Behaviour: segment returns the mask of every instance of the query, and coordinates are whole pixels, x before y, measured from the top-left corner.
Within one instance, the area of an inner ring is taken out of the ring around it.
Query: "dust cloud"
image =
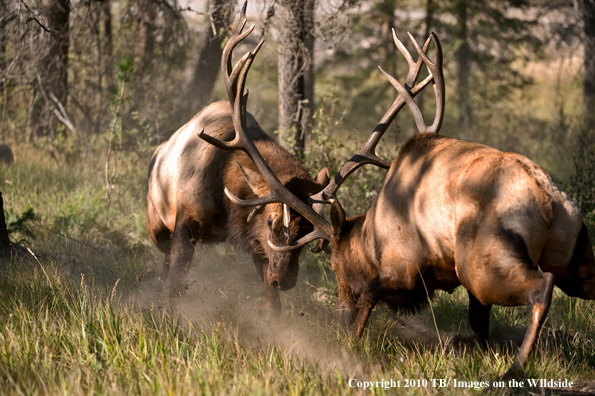
[[[260,309],[263,284],[249,255],[240,253],[227,243],[209,246],[197,246],[192,264],[187,273],[188,289],[185,296],[167,299],[166,283],[157,276],[138,283],[134,289],[123,293],[121,302],[130,302],[144,310],[153,309],[178,315],[191,323],[196,327],[208,331],[221,325],[234,330],[243,346],[249,349],[257,349],[271,345],[277,347],[287,355],[318,364],[319,369],[328,372],[344,371],[355,374],[362,374],[365,367],[346,351],[325,341],[337,331],[345,331],[332,324],[332,309],[330,305],[317,303],[312,297],[318,291],[312,286],[303,281],[302,269],[296,288],[281,293],[282,311],[274,315],[264,315]],[[161,270],[160,262],[157,271]]]
[[[261,311],[262,282],[249,255],[240,253],[227,243],[209,246],[197,246],[193,262],[187,273],[189,287],[185,296],[168,299],[165,282],[157,276],[139,282],[135,288],[122,294],[121,302],[130,302],[144,310],[154,309],[179,316],[197,328],[207,331],[223,326],[236,334],[240,343],[248,349],[259,350],[270,345],[276,347],[287,355],[293,355],[301,360],[316,363],[320,370],[330,373],[339,371],[361,376],[379,369],[360,360],[348,346],[333,341],[339,337],[344,341],[346,329],[340,328],[332,322],[332,302],[316,297],[326,294],[326,289],[314,287],[307,282],[302,267],[297,286],[290,291],[280,292],[283,309],[276,315],[265,316]],[[431,311],[427,308],[414,315],[394,315],[380,303],[370,319],[375,323],[368,326],[369,333],[363,334],[373,343],[378,338],[392,339],[406,345],[423,344],[431,348],[438,347],[461,349],[477,348],[476,337],[469,327],[465,302],[454,320],[461,323],[453,325],[439,324],[439,337]],[[521,344],[525,329],[491,327],[492,342],[502,345]],[[157,266],[157,274],[161,269],[161,261]]]

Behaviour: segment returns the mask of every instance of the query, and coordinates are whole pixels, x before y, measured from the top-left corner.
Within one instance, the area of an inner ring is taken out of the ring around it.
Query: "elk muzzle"
[[[299,252],[292,251],[285,253],[272,252],[269,255],[269,263],[267,271],[267,278],[270,285],[279,290],[289,290],[296,286],[299,270],[299,264],[298,262]]]

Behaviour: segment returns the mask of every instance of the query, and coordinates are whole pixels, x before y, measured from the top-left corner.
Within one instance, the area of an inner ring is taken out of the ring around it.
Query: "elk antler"
[[[248,93],[244,94],[245,83],[248,72],[257,53],[265,40],[260,41],[253,51],[246,54],[231,68],[231,58],[234,47],[251,33],[254,27],[250,27],[246,32],[241,33],[247,21],[245,16],[246,6],[244,2],[241,13],[240,22],[224,48],[221,65],[232,113],[232,118],[236,136],[232,141],[222,141],[205,133],[203,128],[199,133],[199,137],[219,148],[227,150],[242,150],[251,158],[263,178],[269,186],[269,191],[265,196],[249,200],[243,200],[237,197],[226,188],[224,190],[229,199],[240,206],[249,207],[264,205],[271,203],[282,203],[292,208],[305,217],[318,228],[315,238],[308,241],[321,238],[330,239],[330,225],[323,217],[319,215],[309,206],[287,190],[272,171],[256,147],[253,141],[247,132],[246,121],[246,106],[248,98]],[[288,233],[289,219],[285,218],[284,222],[286,237]],[[300,240],[292,248],[306,244]],[[284,218],[290,213],[288,209],[284,207]],[[292,242],[288,239],[288,244]]]
[[[433,124],[428,127],[418,106],[413,99],[413,95],[395,79],[387,73],[380,67],[380,71],[388,78],[391,83],[399,92],[406,102],[412,113],[419,133],[426,132],[435,133],[439,131],[443,120],[445,101],[445,92],[442,65],[443,61],[440,41],[434,32],[431,32],[431,37],[434,41],[436,46],[436,59],[435,64],[431,62],[424,52],[419,47],[417,43],[409,32],[408,33],[420,57],[425,63],[430,73],[433,77],[437,108]],[[395,34],[395,41],[398,41]]]
[[[362,166],[368,164],[373,164],[387,170],[391,164],[379,158],[375,153],[375,148],[390,124],[405,104],[409,104],[408,100],[418,94],[430,81],[434,81],[435,88],[439,110],[436,118],[440,120],[434,128],[436,132],[440,126],[444,104],[444,86],[442,74],[442,49],[436,35],[432,33],[425,43],[422,51],[411,34],[409,35],[421,57],[415,62],[407,49],[397,37],[393,29],[393,34],[396,45],[407,61],[409,66],[409,71],[406,79],[407,95],[399,95],[374,130],[366,143],[359,152],[352,157],[339,171],[334,178],[323,190],[309,198],[309,202],[314,210],[319,216],[323,216],[324,207],[334,196],[337,190],[349,175]],[[315,230],[291,246],[278,247],[271,245],[275,250],[284,251],[299,247],[318,238],[322,239],[315,248],[311,249],[314,253],[324,249],[330,240],[329,236],[320,238],[320,230]],[[431,63],[425,54],[432,39],[436,45],[436,64]],[[427,65],[430,75],[412,88],[418,78],[423,62]],[[310,220],[308,216],[294,208],[305,217]],[[442,100],[438,101],[439,93]]]
[[[372,164],[388,170],[390,163],[378,158],[375,152],[376,146],[392,121],[407,102],[401,93],[395,100],[392,105],[375,128],[367,142],[358,153],[353,156],[341,169],[323,191],[311,197],[313,205],[316,209],[317,213],[321,213],[324,206],[325,197],[333,196],[347,177],[360,167],[367,164]],[[420,57],[416,63],[410,53],[398,38],[393,30],[394,41],[396,45],[408,62],[409,70],[405,83],[408,88],[416,82],[423,62],[430,62],[424,53],[429,46],[430,42],[434,36],[429,37],[425,43],[422,52],[415,39],[409,34],[416,48],[420,53]],[[410,90],[411,94],[409,97],[417,95],[434,77],[432,70],[428,67],[430,75]],[[436,57],[442,59],[442,53],[437,40],[437,52]],[[382,72],[386,75],[386,73],[379,67]],[[440,68],[442,64],[440,61]]]
[[[335,193],[348,176],[360,167],[367,164],[372,164],[387,170],[391,164],[379,158],[375,153],[376,147],[388,127],[398,113],[407,102],[407,97],[401,93],[396,99],[375,128],[370,137],[362,149],[347,162],[343,166],[327,186],[320,192],[310,197],[310,202],[313,208],[318,214],[322,215],[325,205],[330,197],[334,197]],[[442,50],[438,39],[434,33],[426,40],[422,51],[416,41],[410,33],[408,34],[420,56],[416,62],[400,40],[399,40],[393,28],[393,35],[396,46],[405,58],[409,66],[409,70],[405,83],[409,98],[416,96],[433,79],[438,98],[438,91],[444,98],[444,84],[442,76]],[[433,38],[436,44],[436,64],[432,64],[425,54]],[[418,78],[423,62],[427,65],[430,74],[423,80],[412,88]],[[325,248],[322,242],[311,251],[317,252]],[[442,99],[441,114],[445,105]],[[388,75],[379,67],[383,74]],[[435,129],[438,130],[440,125]]]

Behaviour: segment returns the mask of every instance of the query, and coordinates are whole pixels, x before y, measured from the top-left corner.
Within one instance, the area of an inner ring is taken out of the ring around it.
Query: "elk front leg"
[[[160,275],[160,280],[165,281],[168,279],[170,270],[171,254],[170,252],[166,252],[162,268]]]
[[[479,343],[484,349],[488,347],[489,327],[489,315],[492,305],[484,305],[480,303],[470,291],[468,291],[469,301],[469,320],[471,327],[479,339]]]
[[[379,276],[377,276],[366,284],[359,300],[359,311],[352,329],[352,336],[357,339],[361,338],[371,312],[374,307],[384,293],[382,283]]]
[[[191,264],[194,252],[194,239],[191,227],[184,222],[177,222],[175,230],[173,235],[171,251],[169,256],[170,260],[169,270],[170,274],[170,278],[169,293],[170,297],[176,297],[184,295],[188,287],[187,272]]]
[[[347,327],[353,323],[357,312],[357,301],[351,290],[344,281],[338,278],[338,299],[333,312],[334,320],[342,326]]]
[[[147,199],[146,222],[148,233],[152,241],[165,256],[163,266],[160,275],[161,280],[164,281],[169,277],[171,249],[172,249],[172,232],[168,229],[159,216],[153,205],[152,201],[148,197]]]

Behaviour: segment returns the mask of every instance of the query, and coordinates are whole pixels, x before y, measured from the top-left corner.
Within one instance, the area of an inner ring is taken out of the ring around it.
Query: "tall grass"
[[[414,318],[397,318],[378,308],[362,342],[354,342],[340,329],[320,321],[325,309],[311,304],[302,289],[303,302],[288,306],[290,310],[273,325],[285,329],[296,327],[298,312],[308,312],[302,319],[310,330],[303,331],[298,341],[305,345],[317,340],[317,350],[308,352],[297,347],[290,348],[263,335],[258,341],[244,336],[234,319],[202,326],[170,309],[163,311],[152,307],[142,310],[133,304],[118,300],[118,293],[99,295],[82,277],[77,284],[66,277],[54,261],[14,261],[4,266],[0,279],[0,377],[0,393],[5,394],[350,394],[360,392],[347,384],[350,379],[373,381],[388,380],[401,381],[401,391],[406,394],[470,394],[476,391],[451,387],[441,390],[430,385],[425,388],[404,388],[406,379],[454,379],[470,381],[493,381],[509,367],[516,351],[508,342],[497,340],[484,352],[470,340],[463,340],[470,332],[458,322],[465,316],[465,292],[457,291],[453,296],[442,292],[433,303],[437,312],[442,312],[448,303],[452,307],[444,317],[438,316],[438,327],[447,341],[446,347],[440,347],[430,334],[425,338],[401,332]],[[530,378],[566,378],[585,383],[595,378],[592,331],[595,312],[591,304],[567,298],[557,293],[545,328],[525,374]],[[496,309],[492,318],[498,328],[518,328],[526,324],[528,314],[508,309]],[[383,389],[374,389],[373,394],[393,393]],[[422,321],[430,318],[427,311],[420,315]]]
[[[2,292],[0,315],[4,324],[0,334],[0,393],[8,394],[232,394],[238,391],[268,394],[303,393],[338,386],[338,380],[332,376],[319,374],[315,363],[303,363],[271,344],[256,351],[242,346],[238,333],[222,324],[210,329],[196,329],[191,322],[182,320],[166,312],[141,311],[130,305],[116,303],[113,299],[94,296],[82,279],[80,285],[75,285],[62,276],[53,262],[18,269],[10,267],[4,271],[0,285]]]

